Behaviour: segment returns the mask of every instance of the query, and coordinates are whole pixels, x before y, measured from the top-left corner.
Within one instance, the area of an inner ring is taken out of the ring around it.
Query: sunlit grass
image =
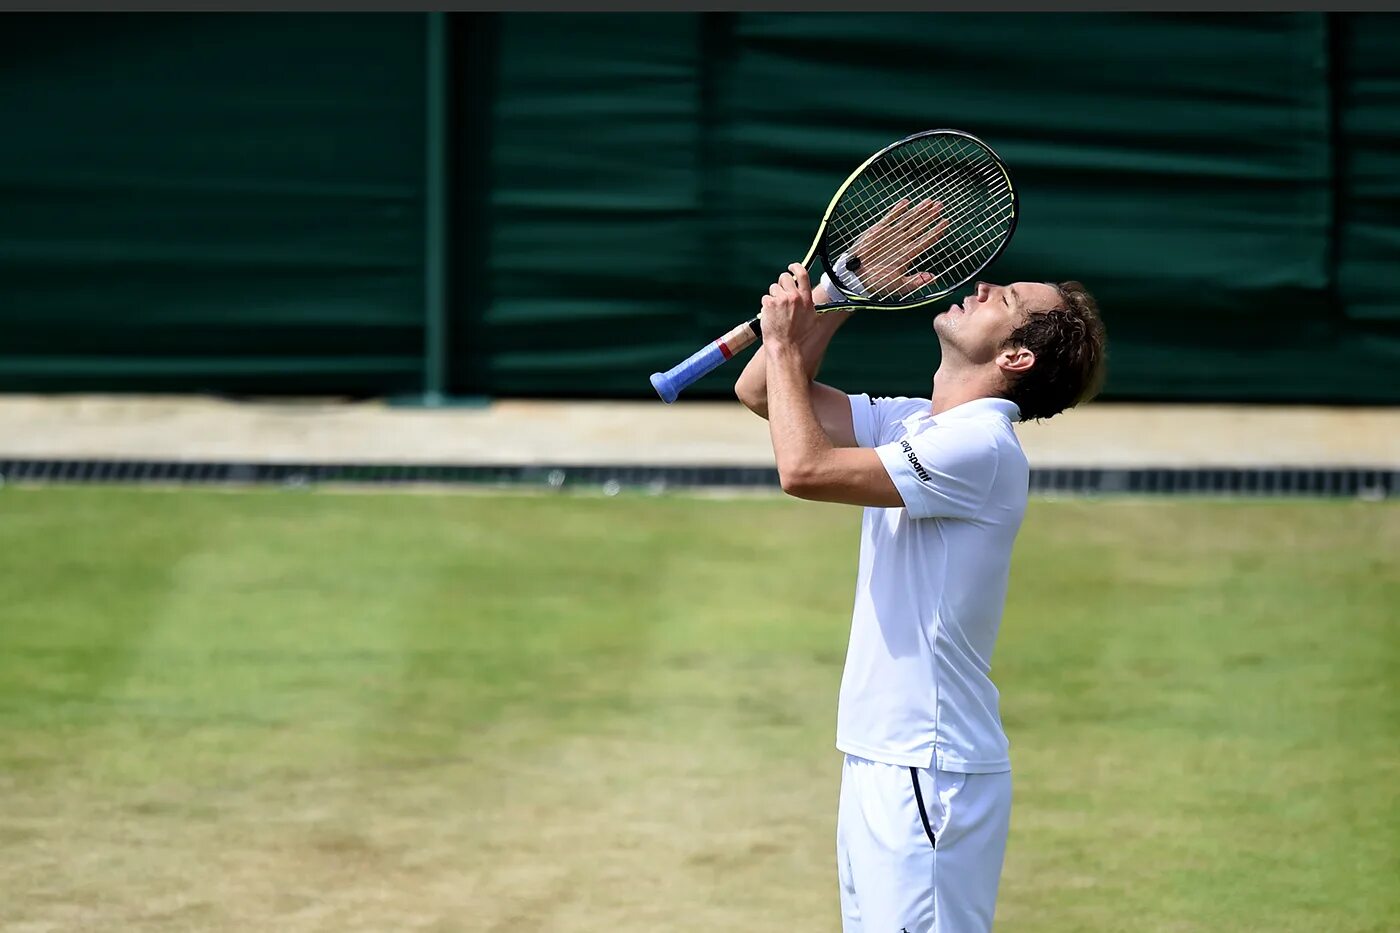
[[[613,498],[5,488],[0,499],[0,929],[837,931],[833,833],[840,759],[832,746],[835,704],[851,603],[858,517],[854,510],[775,499]],[[1017,793],[998,926],[1011,931],[1379,931],[1400,928],[1400,510],[1390,503],[1111,501],[1034,502],[1019,544],[995,671],[1012,748]]]

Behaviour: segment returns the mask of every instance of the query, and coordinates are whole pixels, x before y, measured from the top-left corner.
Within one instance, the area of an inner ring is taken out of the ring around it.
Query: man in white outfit
[[[783,491],[800,498],[865,506],[852,628],[839,700],[837,748],[845,753],[838,817],[838,871],[844,933],[977,933],[991,929],[1008,831],[1011,800],[1010,761],[989,666],[1006,595],[1012,546],[1026,507],[1029,470],[1012,424],[1052,416],[1094,395],[1101,377],[1106,337],[1093,299],[1079,283],[1020,282],[1005,286],[977,283],[975,292],[933,318],[942,354],[930,398],[873,398],[845,393],[813,381],[830,340],[848,315],[817,315],[805,268],[793,263],[762,300],[763,344],[735,385],[744,405],[767,419]],[[815,295],[820,302],[840,294],[825,276]]]

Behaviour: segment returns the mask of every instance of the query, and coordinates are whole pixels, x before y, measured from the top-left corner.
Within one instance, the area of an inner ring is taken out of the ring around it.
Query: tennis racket
[[[1005,164],[987,144],[965,131],[936,128],[901,139],[870,156],[843,182],[829,203],[803,264],[810,269],[817,258],[843,297],[815,308],[820,313],[861,309],[884,310],[919,308],[936,302],[975,277],[1002,253],[1016,229],[1019,199]],[[754,316],[666,372],[652,374],[651,383],[665,403],[673,402],[681,391],[761,337],[759,317]]]

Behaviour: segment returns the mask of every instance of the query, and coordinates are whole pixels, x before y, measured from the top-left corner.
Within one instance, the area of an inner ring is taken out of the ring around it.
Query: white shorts
[[[967,774],[879,763],[847,754],[843,768],[838,819],[837,854],[844,933],[983,933],[991,930],[1009,826],[1011,791],[1011,772]]]

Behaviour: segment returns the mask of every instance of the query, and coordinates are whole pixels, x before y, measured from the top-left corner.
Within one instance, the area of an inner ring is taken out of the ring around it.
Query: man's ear
[[[1023,347],[1001,350],[996,359],[997,364],[1005,373],[1020,374],[1030,369],[1036,360],[1033,351]]]

